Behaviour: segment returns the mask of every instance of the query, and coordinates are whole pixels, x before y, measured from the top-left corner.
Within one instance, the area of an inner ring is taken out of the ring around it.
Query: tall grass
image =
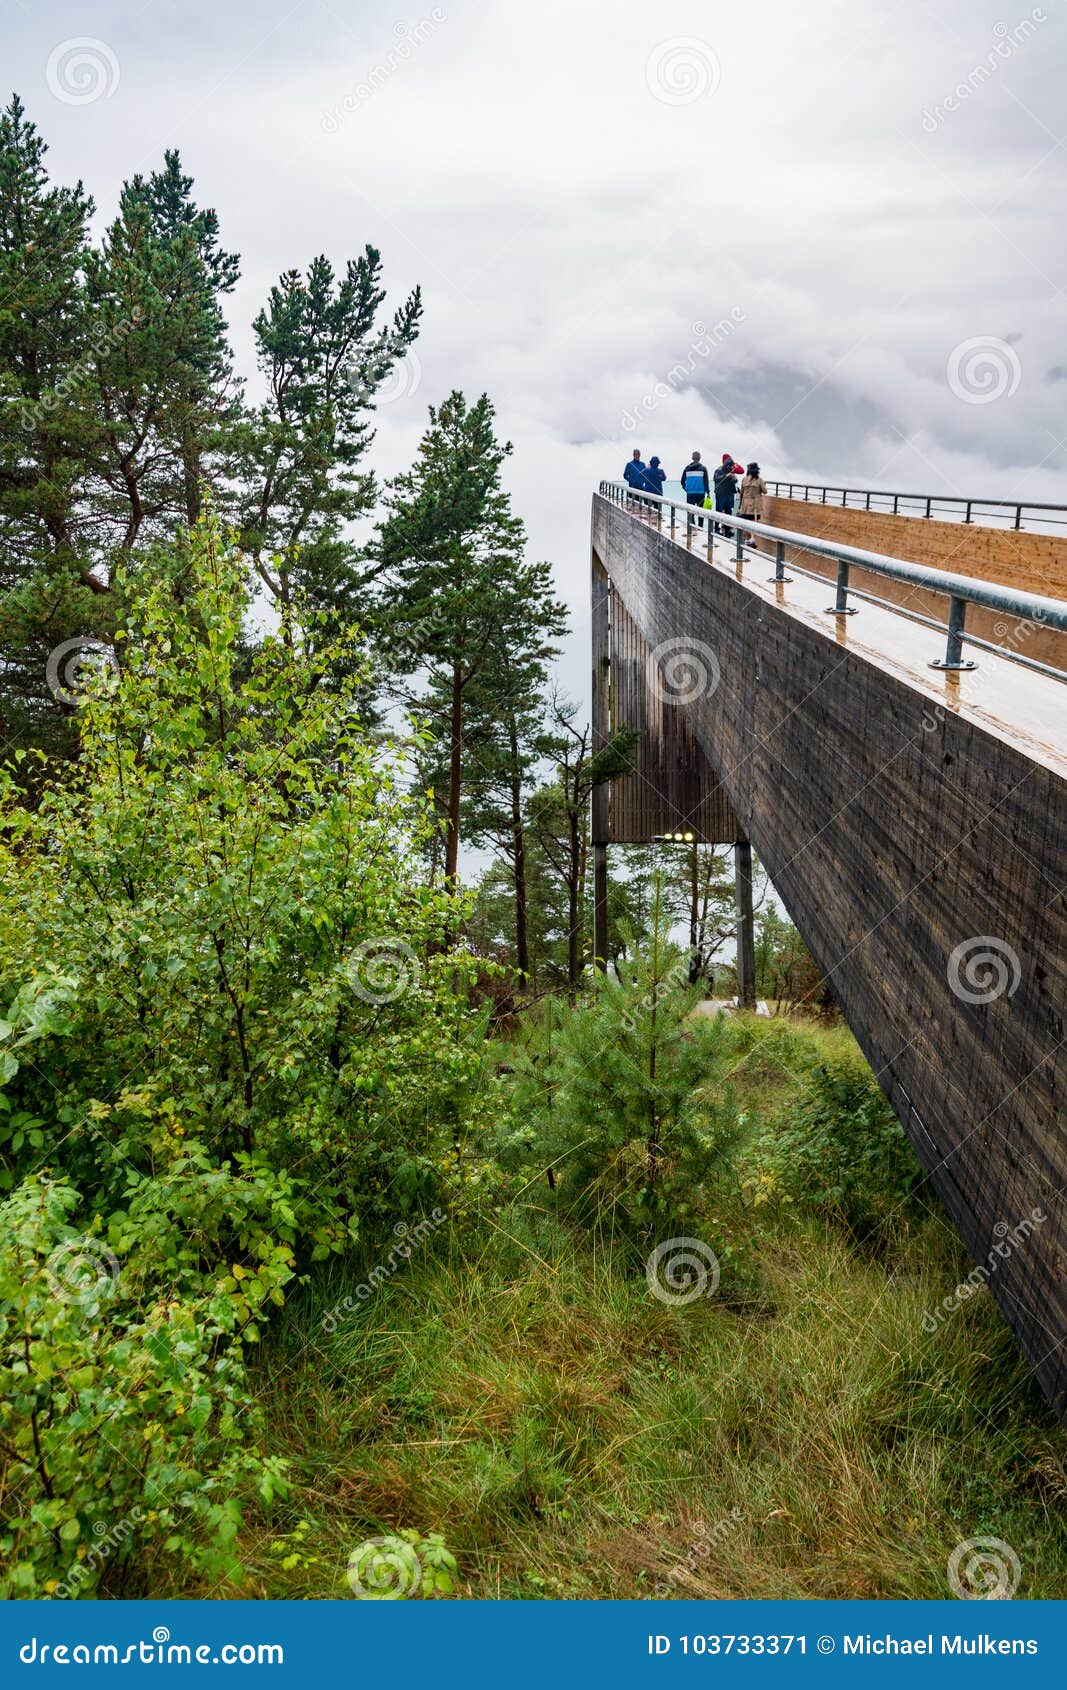
[[[478,1597],[946,1597],[949,1552],[965,1537],[992,1535],[1010,1544],[1022,1563],[1021,1597],[1067,1594],[1064,1441],[987,1293],[973,1297],[930,1333],[922,1323],[968,1269],[935,1200],[926,1194],[876,1254],[832,1217],[778,1194],[752,1205],[752,1195],[725,1197],[714,1223],[744,1247],[725,1252],[720,1293],[677,1308],[656,1301],[631,1253],[566,1227],[532,1196],[440,1235],[330,1332],[329,1312],[363,1274],[363,1264],[326,1271],[291,1304],[263,1356],[258,1380],[274,1451],[291,1461],[292,1495],[256,1525],[253,1588],[264,1596],[344,1596],[347,1555],[360,1541],[398,1529],[439,1530],[460,1561],[461,1594]],[[804,1084],[805,1063],[849,1051],[841,1033],[740,1030],[737,1072],[754,1105],[772,1089],[776,1109]]]

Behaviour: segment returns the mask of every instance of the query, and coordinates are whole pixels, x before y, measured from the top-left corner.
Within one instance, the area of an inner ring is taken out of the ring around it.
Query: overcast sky
[[[749,0],[748,4],[447,0],[436,6],[338,0],[98,0],[5,0],[5,71],[47,139],[55,178],[82,178],[109,219],[123,178],[159,164],[165,146],[178,146],[201,201],[218,207],[225,246],[241,252],[243,276],[230,313],[239,361],[252,374],[249,322],[275,276],[324,250],[338,265],[369,241],[380,247],[392,297],[421,282],[427,307],[417,353],[382,407],[373,461],[387,476],[414,450],[427,409],[453,386],[490,392],[515,451],[508,478],[537,555],[552,558],[576,622],[563,673],[572,690],[586,690],[589,493],[639,445],[677,475],[692,448],[759,458],[765,474],[913,490],[1067,501],[1063,99],[1065,10],[972,0],[846,4],[833,0]]]

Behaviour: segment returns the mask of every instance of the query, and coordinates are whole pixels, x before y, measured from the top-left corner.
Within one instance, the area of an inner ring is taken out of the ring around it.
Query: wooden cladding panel
[[[687,707],[690,723],[793,918],[826,975],[865,1054],[1049,1398],[1062,1417],[1067,1409],[1067,1133],[1067,897],[1067,780],[1027,747],[963,714],[930,715],[928,697],[870,657],[836,644],[815,627],[597,497],[594,501],[595,547],[639,632],[652,645],[683,635],[707,642],[721,667],[719,686]],[[965,963],[981,942],[1000,957],[1008,988],[991,997]]]
[[[853,509],[783,498],[768,499],[766,519],[773,526],[1042,595],[1067,599],[1067,538]],[[967,628],[976,635],[1040,662],[1067,670],[1067,634],[978,606],[967,606]],[[856,569],[850,573],[853,586],[943,623],[948,619],[945,596]],[[786,559],[833,580],[837,565],[829,559],[797,554],[787,546]],[[763,549],[770,553],[770,542],[763,542]]]
[[[612,733],[623,727],[635,728],[641,734],[634,753],[635,773],[610,784],[608,840],[615,843],[646,844],[659,834],[690,830],[704,843],[734,843],[739,836],[737,822],[724,791],[694,735],[683,704],[675,702],[658,666],[652,662],[650,649],[616,592],[610,599],[611,682],[610,703]],[[685,672],[699,685],[700,672],[689,668]],[[684,668],[687,660],[685,651],[678,654]]]

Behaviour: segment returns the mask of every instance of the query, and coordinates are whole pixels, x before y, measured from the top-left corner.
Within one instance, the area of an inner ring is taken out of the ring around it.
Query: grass
[[[965,1537],[1002,1538],[1021,1560],[1020,1597],[1062,1597],[1067,1591],[1064,1440],[987,1292],[973,1297],[929,1334],[923,1320],[968,1269],[934,1202],[875,1255],[794,1204],[725,1202],[729,1231],[745,1248],[726,1252],[718,1296],[668,1308],[650,1295],[638,1259],[567,1230],[539,1206],[535,1189],[522,1204],[442,1232],[336,1327],[324,1318],[364,1275],[366,1263],[333,1264],[292,1300],[262,1353],[258,1377],[268,1448],[291,1462],[292,1495],[268,1515],[251,1508],[243,1548],[251,1579],[242,1594],[320,1598],[345,1595],[347,1556],[362,1540],[401,1529],[441,1532],[460,1564],[460,1594],[471,1597],[945,1598],[949,1552]],[[757,1125],[790,1102],[806,1060],[851,1047],[848,1033],[768,1023],[740,1035],[734,1080]]]

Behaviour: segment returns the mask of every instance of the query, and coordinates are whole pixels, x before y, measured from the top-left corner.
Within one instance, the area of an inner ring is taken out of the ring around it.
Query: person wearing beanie
[[[721,464],[714,474],[715,498],[715,508],[718,513],[732,514],[734,507],[737,488],[736,474],[741,473],[741,467],[735,463],[732,454],[724,452]],[[724,526],[720,529],[726,538],[733,538],[733,530]]]
[[[759,464],[753,461],[748,467],[740,488],[739,515],[758,521],[764,519],[767,485],[761,476]]]

